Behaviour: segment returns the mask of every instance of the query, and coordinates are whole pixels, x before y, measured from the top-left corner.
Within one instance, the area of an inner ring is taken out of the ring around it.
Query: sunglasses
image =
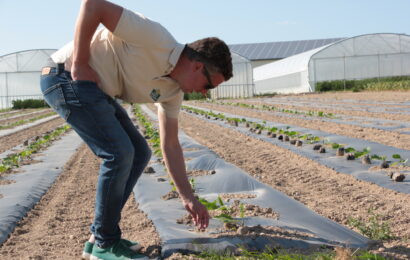
[[[210,74],[208,70],[204,64],[204,66],[203,69],[204,67],[203,73],[205,76],[208,82],[208,83],[205,87],[206,90],[209,90],[214,88],[217,87],[213,85],[211,79]]]

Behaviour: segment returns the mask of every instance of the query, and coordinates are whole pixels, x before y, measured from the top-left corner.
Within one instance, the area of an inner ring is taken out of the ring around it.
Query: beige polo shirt
[[[166,76],[172,71],[178,60],[185,45],[177,43],[173,37],[162,25],[147,18],[140,14],[124,9],[115,31],[112,33],[105,28],[98,30],[94,35],[90,46],[91,54],[89,64],[97,73],[101,82],[99,86],[105,93],[112,97],[117,97],[127,102],[144,103],[158,103],[159,109],[163,110],[168,117],[177,118],[183,98],[183,93],[176,81]],[[55,63],[65,63],[66,69],[70,70],[72,61],[73,47],[72,41],[51,56]]]

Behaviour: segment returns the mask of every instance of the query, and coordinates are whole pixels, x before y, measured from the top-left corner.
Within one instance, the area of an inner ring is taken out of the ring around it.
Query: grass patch
[[[12,103],[12,108],[15,109],[38,108],[46,108],[50,106],[44,101],[46,100],[42,99],[26,99],[24,100],[13,100]]]
[[[398,77],[374,78],[369,79],[357,80],[342,80],[328,81],[320,82],[316,83],[316,92],[336,91],[340,91],[349,90],[355,92],[366,90],[369,91],[376,91],[399,90],[410,90],[410,76],[402,76]]]

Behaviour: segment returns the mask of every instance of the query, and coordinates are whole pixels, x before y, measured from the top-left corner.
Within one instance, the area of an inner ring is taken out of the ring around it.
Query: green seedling
[[[233,218],[233,217],[228,214],[224,213],[221,214],[214,217],[215,218],[223,222],[224,223],[229,223],[235,222],[239,221]]]
[[[394,154],[393,153],[392,158],[400,160],[398,161],[397,161],[391,164],[392,166],[395,165],[401,164],[404,165],[408,162],[408,159],[403,159],[400,154]]]
[[[339,145],[341,144],[336,143],[332,143],[332,145],[331,145],[333,149],[337,149],[343,146]]]
[[[345,152],[348,153],[356,152],[356,150],[352,147],[347,147],[346,149],[345,147]]]
[[[199,201],[209,210],[215,210],[219,208],[221,206],[218,206],[217,200],[216,200],[212,202],[210,202],[203,198],[199,198]]]
[[[192,178],[189,180],[191,187],[192,191],[195,192],[196,184],[195,180],[196,179]]]
[[[354,154],[356,158],[362,157],[363,156],[369,153],[371,149],[372,148],[368,147],[366,148],[365,148],[361,151],[356,151]]]

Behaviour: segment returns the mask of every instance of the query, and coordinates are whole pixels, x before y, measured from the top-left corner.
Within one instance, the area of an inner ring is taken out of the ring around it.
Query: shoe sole
[[[83,251],[82,254],[81,258],[84,260],[98,260],[98,258],[91,259],[92,254]],[[135,252],[137,252],[141,250],[142,248],[143,247],[139,244],[135,244],[137,245],[134,245],[130,247],[129,248]]]
[[[84,252],[83,251],[82,256],[81,258],[86,260],[90,260],[91,256],[91,254],[89,253]]]
[[[131,259],[128,260],[149,260],[149,258],[145,256],[143,257]],[[90,260],[103,260],[105,259],[101,259],[97,257],[91,255]]]

